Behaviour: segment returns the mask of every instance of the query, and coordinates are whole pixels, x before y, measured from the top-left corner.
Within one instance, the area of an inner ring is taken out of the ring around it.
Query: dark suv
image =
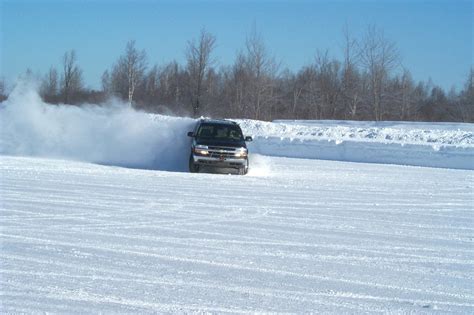
[[[189,163],[189,168],[190,172],[199,172],[200,168],[204,166],[214,168],[222,168],[235,169],[241,175],[245,175],[248,171],[249,164],[248,159],[248,151],[245,141],[252,141],[252,138],[248,136],[244,138],[240,127],[236,122],[225,120],[199,119],[193,132],[188,132],[188,136],[193,138]]]

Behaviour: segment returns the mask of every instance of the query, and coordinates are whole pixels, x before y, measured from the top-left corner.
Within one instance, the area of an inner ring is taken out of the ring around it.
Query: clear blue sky
[[[46,73],[51,65],[60,68],[60,59],[66,50],[75,49],[87,86],[100,89],[100,78],[104,70],[108,69],[123,52],[127,41],[134,38],[138,48],[146,50],[150,64],[161,64],[174,60],[184,64],[184,51],[187,41],[197,36],[202,26],[217,37],[215,55],[220,65],[231,65],[238,51],[244,47],[245,38],[254,23],[261,34],[269,51],[286,67],[295,71],[312,61],[316,52],[328,49],[330,54],[339,59],[341,55],[342,29],[346,21],[355,37],[361,35],[369,24],[375,24],[384,31],[386,37],[396,43],[401,53],[403,65],[411,71],[414,79],[426,81],[430,78],[445,89],[453,87],[461,88],[473,63],[473,0],[439,0],[359,1],[355,0],[323,1],[294,1],[290,0],[270,1],[108,1],[44,1],[0,0],[0,73],[10,85],[20,73],[24,73],[27,68],[42,74]]]

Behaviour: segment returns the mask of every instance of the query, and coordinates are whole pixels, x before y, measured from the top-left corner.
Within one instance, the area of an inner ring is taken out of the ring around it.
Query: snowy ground
[[[257,167],[246,177],[210,174],[196,174],[128,169],[65,161],[28,158],[1,157],[1,275],[0,296],[2,312],[180,312],[197,311],[226,312],[375,312],[382,311],[458,313],[474,313],[473,279],[474,275],[473,220],[473,172],[467,171],[253,156]]]
[[[185,135],[194,123],[191,119],[144,114],[116,102],[104,107],[48,106],[29,88],[17,88],[0,108],[0,313],[114,313],[201,312],[228,313],[273,312],[364,313],[368,312],[423,313],[474,313],[474,174],[473,167],[474,133],[470,124],[432,124],[325,122],[275,122],[241,121],[244,131],[256,139],[251,145],[251,170],[247,176],[186,173],[189,140]],[[424,167],[377,164],[376,162],[419,165]],[[333,161],[346,160],[365,163]]]

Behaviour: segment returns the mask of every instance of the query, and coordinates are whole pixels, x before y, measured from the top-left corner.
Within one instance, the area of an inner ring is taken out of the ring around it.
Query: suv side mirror
[[[245,139],[246,142],[250,142],[254,140],[253,139],[251,136],[246,136]]]
[[[191,131],[187,133],[187,136],[190,137],[194,137],[194,133]]]

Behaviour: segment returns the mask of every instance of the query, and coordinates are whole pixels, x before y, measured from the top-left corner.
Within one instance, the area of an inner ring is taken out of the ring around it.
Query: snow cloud
[[[0,104],[0,154],[64,158],[110,165],[177,171],[186,171],[190,139],[185,134],[192,129],[195,120],[188,118],[179,118],[149,114],[137,111],[121,101],[111,100],[106,104],[85,104],[80,107],[68,105],[50,105],[42,101],[33,84],[26,82],[19,82],[6,101]]]

